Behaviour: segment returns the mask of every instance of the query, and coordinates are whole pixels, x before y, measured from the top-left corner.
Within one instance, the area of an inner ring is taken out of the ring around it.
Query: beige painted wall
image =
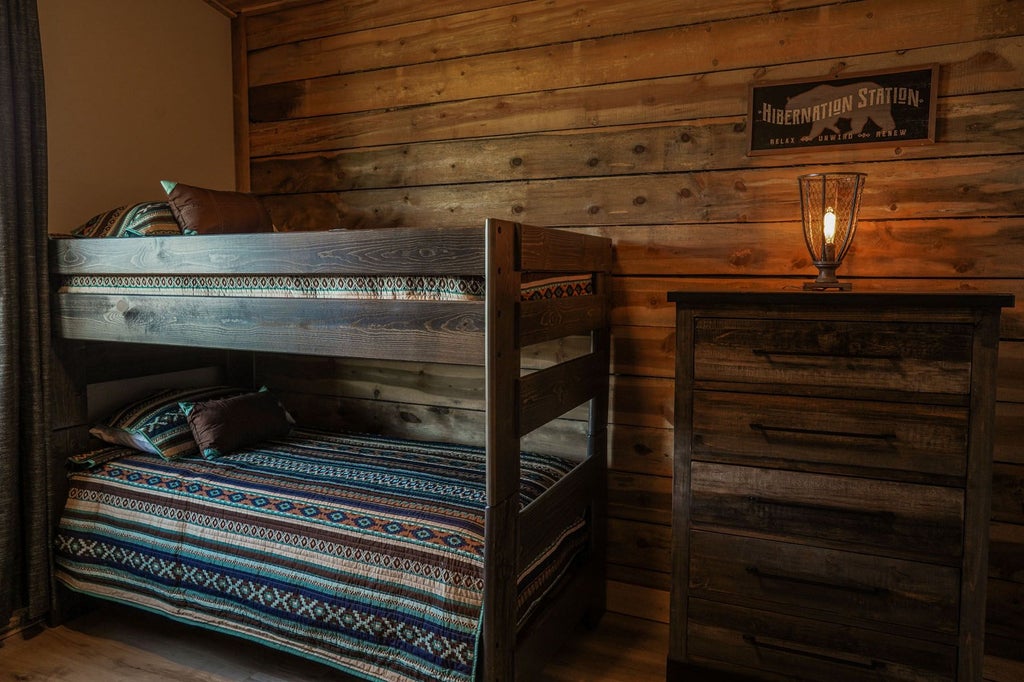
[[[230,20],[200,0],[38,0],[46,87],[48,132],[50,233],[69,231],[99,212],[127,203],[164,198],[159,180],[170,179],[218,189],[234,189]]]

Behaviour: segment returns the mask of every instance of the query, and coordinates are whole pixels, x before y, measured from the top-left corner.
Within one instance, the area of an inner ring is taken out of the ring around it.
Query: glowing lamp
[[[852,288],[852,283],[838,281],[835,274],[852,242],[856,229],[862,191],[866,175],[862,173],[819,173],[800,176],[799,180],[804,238],[812,261],[819,272],[818,277],[812,282],[803,283],[805,289],[822,290],[831,289],[848,290]]]

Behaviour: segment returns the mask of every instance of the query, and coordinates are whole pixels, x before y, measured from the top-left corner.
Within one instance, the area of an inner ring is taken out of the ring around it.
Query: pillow
[[[169,460],[197,454],[199,450],[190,430],[187,419],[180,406],[181,401],[198,401],[242,394],[244,389],[227,386],[167,389],[150,395],[123,408],[104,423],[90,429],[91,434],[109,443],[122,445],[158,455]]]
[[[70,233],[75,237],[134,237],[176,235],[181,235],[182,232],[167,202],[144,202],[136,204],[121,206],[97,215]]]
[[[107,446],[74,455],[67,458],[67,467],[72,471],[81,471],[91,469],[107,462],[131,453],[132,452],[119,445],[107,445]]]
[[[288,434],[294,421],[277,398],[263,387],[259,392],[197,402],[182,402],[181,406],[201,455],[205,458],[210,459],[269,438],[281,437]]]
[[[162,181],[172,213],[184,234],[216,234],[273,232],[273,225],[269,214],[256,196],[241,192],[211,190],[168,181]]]

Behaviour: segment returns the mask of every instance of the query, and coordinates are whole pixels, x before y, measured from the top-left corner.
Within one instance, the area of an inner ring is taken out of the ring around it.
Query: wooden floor
[[[299,682],[344,681],[353,679],[330,668],[232,637],[184,625],[131,608],[106,605],[63,626],[42,631],[29,639],[16,634],[2,641],[0,649],[0,682],[14,681],[25,682]],[[552,660],[539,682],[636,682],[664,680],[667,645],[667,625],[615,614],[607,614],[595,631],[580,630],[557,657]]]
[[[0,641],[0,682],[347,682],[355,680],[337,670],[230,636],[188,626],[124,606],[106,605],[61,627],[47,629],[28,638],[16,634]],[[663,682],[667,647],[667,625],[609,612],[594,631],[579,629],[536,682]],[[1024,662],[987,656],[985,664],[985,682],[1024,682]],[[703,682],[692,677],[686,682]]]

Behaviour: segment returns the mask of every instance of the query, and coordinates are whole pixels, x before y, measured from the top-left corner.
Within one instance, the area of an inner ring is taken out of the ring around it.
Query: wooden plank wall
[[[261,1],[237,20],[236,55],[248,62],[237,81],[248,143],[252,190],[263,196],[280,229],[416,225],[480,225],[488,215],[544,225],[575,226],[614,238],[616,249],[610,503],[610,607],[622,612],[663,620],[667,612],[673,332],[666,291],[695,283],[777,290],[813,274],[800,233],[797,175],[819,170],[854,170],[868,173],[861,224],[851,255],[840,271],[860,289],[987,290],[1014,292],[1019,300],[1002,324],[988,628],[989,676],[998,680],[1022,674],[1012,659],[1024,658],[1024,279],[1024,3],[1020,0],[688,0],[380,0],[279,3]],[[746,156],[748,84],[933,64],[939,64],[937,144]],[[375,399],[374,418],[393,425],[430,424],[439,435],[464,430],[456,409],[477,399],[473,376],[423,365],[333,366],[339,379],[326,388],[322,363],[297,371],[267,370],[269,376],[338,394],[334,414],[346,413],[353,397]]]

